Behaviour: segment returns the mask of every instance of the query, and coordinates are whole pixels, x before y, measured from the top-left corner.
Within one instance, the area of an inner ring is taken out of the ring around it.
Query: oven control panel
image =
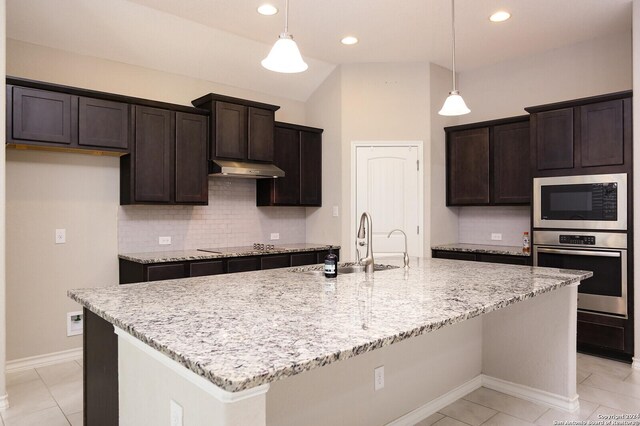
[[[559,235],[559,244],[585,245],[596,245],[596,237],[592,235]]]

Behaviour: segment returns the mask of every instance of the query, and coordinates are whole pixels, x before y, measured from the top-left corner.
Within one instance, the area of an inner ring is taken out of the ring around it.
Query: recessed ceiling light
[[[345,45],[353,45],[357,43],[358,43],[359,40],[356,37],[352,36],[347,36],[343,38],[342,37],[341,43]]]
[[[511,17],[511,13],[504,11],[497,11],[489,17],[490,21],[493,22],[503,22],[507,20]]]
[[[260,6],[259,6],[257,10],[261,15],[270,16],[274,15],[278,13],[278,9],[274,6],[270,4],[264,4]]]

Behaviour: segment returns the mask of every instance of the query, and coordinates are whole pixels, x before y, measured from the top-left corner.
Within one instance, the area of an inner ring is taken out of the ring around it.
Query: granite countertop
[[[300,244],[288,244],[276,245],[274,249],[268,250],[256,250],[251,246],[235,247],[211,248],[217,252],[209,252],[197,250],[171,251],[167,251],[119,254],[118,258],[142,264],[151,264],[183,261],[224,258],[290,253],[313,251],[329,250],[329,248],[340,249],[340,246],[334,245],[332,246],[324,244],[302,243]]]
[[[432,250],[450,251],[457,252],[466,252],[490,254],[504,255],[530,257],[532,253],[524,253],[521,246],[510,246],[488,245],[466,244],[447,244],[445,245],[436,245],[431,247]]]
[[[232,392],[245,390],[322,366],[454,324],[590,277],[591,272],[439,259],[413,259],[408,272],[401,268],[378,271],[370,277],[363,273],[339,275],[336,279],[326,279],[322,274],[293,272],[289,268],[98,288],[69,290],[69,296],[96,314],[223,389]]]

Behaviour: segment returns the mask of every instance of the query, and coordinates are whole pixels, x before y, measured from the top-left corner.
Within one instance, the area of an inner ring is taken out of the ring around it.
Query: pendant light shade
[[[287,73],[296,73],[305,71],[308,67],[308,65],[304,61],[296,44],[291,35],[285,32],[281,34],[268,55],[261,63],[263,67],[274,72]]]
[[[443,106],[439,112],[440,115],[447,116],[457,116],[470,113],[470,111],[463,99],[456,88],[455,56],[455,9],[454,0],[451,1],[452,11],[452,64],[453,90],[449,94]]]
[[[439,112],[440,115],[447,116],[455,116],[462,115],[470,113],[470,109],[466,105],[462,97],[458,93],[457,91],[452,91],[447,98],[443,106]]]
[[[307,70],[308,66],[304,61],[297,46],[292,36],[288,31],[288,0],[286,0],[285,7],[285,25],[284,32],[280,34],[278,39],[265,59],[261,61],[262,66],[267,69],[275,72],[284,73],[298,73]]]

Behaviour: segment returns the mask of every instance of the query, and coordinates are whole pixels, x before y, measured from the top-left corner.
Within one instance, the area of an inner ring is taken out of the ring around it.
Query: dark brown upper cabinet
[[[446,193],[448,206],[514,205],[530,203],[532,182],[530,171],[529,144],[529,126],[528,115],[446,128]]]
[[[72,141],[72,95],[21,87],[13,87],[12,93],[13,97],[11,107],[13,115],[11,122],[12,138],[16,140],[46,142],[54,144],[63,144],[70,145]]]
[[[257,181],[257,206],[322,206],[322,129],[286,123],[276,122],[275,131],[273,164],[285,171],[285,177],[274,179],[261,179]]]
[[[494,204],[527,204],[531,202],[532,179],[530,169],[530,147],[529,138],[530,128],[528,120],[516,123],[497,125],[493,126],[493,153],[492,157],[493,173],[493,191],[491,191],[492,200]]]
[[[206,150],[207,144],[208,123],[205,115],[149,107],[135,106],[135,134],[132,153],[121,158],[121,204],[190,204],[199,205],[208,203],[208,183]]]
[[[531,114],[532,163],[534,176],[550,176],[629,172],[631,168],[632,91],[626,91],[540,106],[524,108]]]
[[[256,162],[272,162],[274,158],[274,113],[280,106],[266,104],[212,93],[192,101],[193,106],[211,111],[209,156],[211,160],[230,160]]]
[[[78,144],[82,146],[93,147],[104,147],[118,149],[127,150],[129,146],[130,110],[130,105],[125,103],[90,98],[80,97],[79,102],[78,129]]]

